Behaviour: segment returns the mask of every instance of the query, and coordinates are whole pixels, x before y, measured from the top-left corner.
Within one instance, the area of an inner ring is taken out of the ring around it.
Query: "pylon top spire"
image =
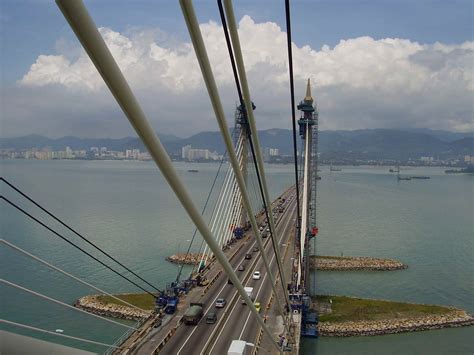
[[[311,90],[310,79],[309,77],[307,83],[306,95],[304,99],[304,101],[313,103],[313,99],[311,94]]]

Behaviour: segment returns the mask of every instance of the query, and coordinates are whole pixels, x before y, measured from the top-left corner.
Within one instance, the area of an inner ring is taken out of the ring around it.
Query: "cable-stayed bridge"
[[[255,353],[298,352],[300,336],[316,336],[315,319],[311,312],[309,263],[310,243],[318,232],[316,223],[318,116],[308,79],[305,97],[296,108],[301,111],[301,118],[296,122],[291,49],[291,26],[288,0],[286,1],[291,105],[293,117],[295,172],[295,184],[274,201],[270,200],[260,144],[258,138],[254,114],[256,107],[252,101],[231,0],[218,1],[223,26],[239,99],[234,119],[235,127],[230,133],[222,104],[192,2],[187,0],[180,1],[183,13],[218,124],[227,150],[226,157],[230,163],[226,172],[221,189],[209,221],[204,220],[203,213],[196,206],[118,66],[81,1],[57,0],[57,4],[113,95],[148,150],[157,166],[197,228],[187,250],[188,254],[198,233],[203,241],[198,253],[200,258],[191,275],[183,275],[181,267],[175,281],[165,290],[159,289],[115,259],[105,251],[94,245],[104,256],[115,263],[114,267],[88,254],[103,266],[116,273],[116,265],[126,269],[131,276],[125,278],[143,291],[155,297],[187,304],[193,302],[203,304],[203,311],[194,327],[183,324],[184,310],[166,318],[167,322],[154,331],[153,327],[166,311],[167,304],[144,321],[133,325],[120,324],[128,330],[114,345],[76,337],[80,341],[91,342],[108,348],[107,352],[150,354],[159,352],[173,354],[225,354],[235,339]],[[64,225],[78,237],[91,243],[83,236],[11,183],[2,178],[4,183]],[[65,307],[70,306],[19,284],[13,280],[2,280],[3,284]],[[24,210],[16,203],[2,196],[3,201],[73,246],[79,247]],[[2,247],[13,249],[51,268],[64,273],[61,269],[2,239]],[[226,303],[212,324],[205,324],[208,313],[214,313],[215,300],[225,298]],[[45,330],[4,319],[2,323],[41,332]],[[298,156],[296,148],[297,122],[303,148]],[[192,287],[205,276],[211,282],[203,288]],[[93,285],[87,284],[101,293],[117,297]],[[85,282],[76,275],[68,274],[76,281]],[[109,322],[119,323],[111,319],[93,315]],[[185,288],[186,297],[179,298]],[[58,338],[67,335],[57,333]]]

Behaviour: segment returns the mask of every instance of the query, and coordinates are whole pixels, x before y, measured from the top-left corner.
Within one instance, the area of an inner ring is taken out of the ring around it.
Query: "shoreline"
[[[310,263],[311,270],[312,269],[323,271],[390,271],[407,269],[408,265],[404,264],[399,261],[392,259],[365,257],[349,257],[327,256],[322,256],[318,255],[316,256],[311,256]]]
[[[310,263],[311,270],[312,269],[323,271],[387,271],[402,270],[408,268],[408,266],[394,259],[390,259],[367,257],[349,257],[327,256],[317,256],[311,256]],[[198,265],[202,255],[190,253],[186,258],[186,254],[175,254],[166,258],[167,261],[175,264]]]
[[[419,317],[395,319],[389,319],[374,321],[358,321],[336,322],[322,322],[317,325],[320,336],[335,337],[370,336],[374,336],[392,334],[448,328],[468,326],[474,325],[474,317],[462,310],[458,309],[454,309],[446,315],[428,315],[423,317]]]
[[[203,254],[199,254],[189,253],[186,258],[186,254],[175,254],[165,258],[169,262],[177,264],[196,265],[200,262],[202,255]]]
[[[87,312],[103,316],[122,319],[139,321],[145,319],[149,317],[153,314],[153,310],[144,311],[124,305],[114,304],[116,303],[106,303],[100,300],[99,297],[104,295],[88,295],[80,298],[73,303],[74,307],[87,311]],[[132,295],[130,294],[118,294],[114,296],[119,297],[125,295]]]
[[[392,318],[369,320],[333,321],[320,321],[316,326],[319,336],[332,337],[376,336],[437,329],[461,327],[474,325],[474,317],[465,311],[454,307],[437,306],[447,309],[445,314],[430,314],[398,318]],[[111,303],[105,303],[98,298],[104,295],[90,295],[79,298],[74,304],[75,307],[82,309],[88,312],[103,316],[136,321],[142,321],[148,318],[153,314],[153,310],[148,310],[142,311],[128,306]],[[395,302],[383,300],[365,299],[363,301],[382,302]],[[424,305],[409,303],[402,303],[408,306],[422,306]],[[137,295],[135,294],[117,294],[118,297],[125,295]],[[358,298],[344,297],[350,300],[355,300]],[[339,296],[326,296],[329,297],[341,297]]]
[[[320,295],[312,297],[312,307],[318,315],[319,323],[314,325],[317,329],[320,336],[337,337],[372,336],[410,332],[437,329],[458,327],[474,325],[474,317],[466,311],[455,307],[426,304],[421,304],[343,296],[329,295]]]

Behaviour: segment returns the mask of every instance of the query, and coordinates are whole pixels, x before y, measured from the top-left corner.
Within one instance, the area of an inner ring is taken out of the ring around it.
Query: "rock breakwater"
[[[111,303],[105,303],[99,299],[100,295],[90,295],[82,297],[75,302],[74,306],[88,312],[100,315],[105,316],[124,319],[131,320],[140,320],[148,318],[152,313],[152,311],[144,311],[124,305],[122,305]]]
[[[318,270],[329,271],[386,271],[406,269],[407,265],[396,260],[379,258],[365,257],[347,257],[325,256],[311,256],[311,268]]]
[[[359,336],[369,336],[390,334],[445,328],[474,325],[474,318],[469,314],[462,310],[454,309],[450,312],[442,315],[429,315],[410,318],[363,321],[327,322],[322,322],[317,325],[320,336],[344,337]]]
[[[166,260],[173,263],[180,264],[197,265],[200,261],[202,257],[202,254],[193,254],[191,253],[187,255],[185,254],[180,254],[172,255],[166,258]]]

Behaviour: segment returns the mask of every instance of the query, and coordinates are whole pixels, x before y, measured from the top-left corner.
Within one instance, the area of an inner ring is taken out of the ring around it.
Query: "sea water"
[[[321,294],[337,294],[412,302],[451,305],[474,312],[473,295],[474,291],[473,220],[474,177],[470,175],[445,174],[443,168],[412,168],[401,172],[411,175],[430,175],[430,180],[399,181],[384,167],[345,167],[339,172],[329,172],[329,167],[322,167],[318,190],[318,224],[320,232],[316,244],[317,254],[330,255],[365,256],[395,258],[409,265],[407,270],[388,272],[317,272],[312,275],[314,291]],[[2,160],[0,174],[78,231],[158,288],[163,288],[177,277],[178,267],[165,261],[166,256],[185,251],[193,234],[194,226],[153,162],[121,161],[65,161]],[[1,237],[61,268],[109,292],[137,292],[141,291],[69,245],[3,201],[1,208]],[[473,353],[473,327],[406,334],[342,339],[334,338],[306,339],[302,341],[302,354],[432,354]],[[111,344],[127,329],[49,302],[2,283],[1,287],[1,318],[50,330],[63,329],[66,334]],[[98,292],[45,267],[3,245],[0,249],[2,278],[70,304],[80,297]],[[176,162],[175,166],[199,209],[203,207],[219,165],[210,163],[195,164]],[[95,256],[105,260],[99,253],[3,184],[1,188],[3,195]],[[266,171],[270,193],[274,199],[295,180],[292,165],[268,165]],[[39,334],[10,326],[1,326],[7,330],[29,335],[100,353],[106,348]],[[208,220],[223,180],[221,172],[204,218]],[[203,239],[198,234],[191,250],[197,250]],[[135,279],[144,289],[151,290],[149,286]],[[196,168],[197,174],[187,171]],[[134,277],[122,270],[127,277]]]

